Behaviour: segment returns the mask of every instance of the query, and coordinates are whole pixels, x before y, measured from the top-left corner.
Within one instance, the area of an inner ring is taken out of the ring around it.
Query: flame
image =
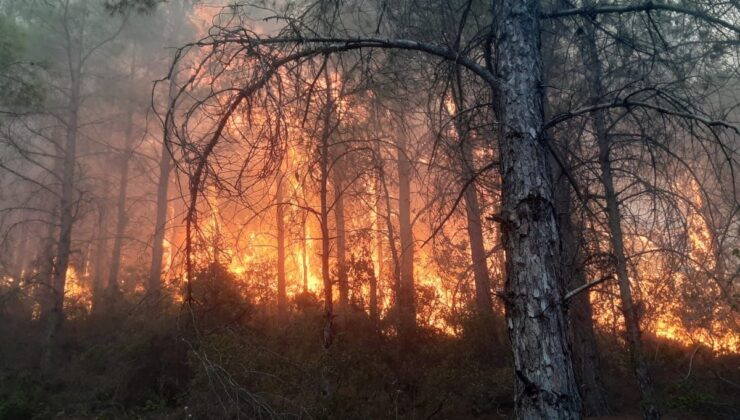
[[[637,257],[632,259],[637,275],[629,279],[640,310],[642,329],[646,334],[669,340],[686,347],[702,345],[719,354],[740,353],[740,336],[732,325],[737,325],[737,316],[730,308],[730,313],[723,313],[726,307],[718,303],[722,294],[717,284],[709,274],[717,265],[711,230],[698,209],[703,208],[703,201],[697,182],[691,181],[686,184],[677,183],[676,188],[691,192],[689,205],[684,210],[686,219],[689,259],[663,252],[660,245],[644,235],[626,239],[626,245]],[[596,325],[602,329],[620,333],[624,331],[624,322],[620,311],[613,299],[606,299],[598,293],[591,293],[591,298]],[[615,283],[605,286],[613,297],[619,294]]]
[[[719,353],[740,352],[740,338],[719,308],[708,309],[708,318],[701,324],[686,317],[686,299],[673,291],[691,289],[693,280],[706,271],[717,267],[711,232],[701,213],[685,208],[690,260],[682,270],[675,270],[675,258],[654,251],[661,247],[648,237],[633,235],[625,240],[630,253],[644,255],[633,260],[635,270],[631,279],[635,297],[640,307],[642,327],[646,334],[674,341],[682,345],[704,345]],[[234,216],[232,211],[222,210],[224,204],[213,187],[208,188],[205,199],[208,212],[204,214],[203,238],[205,246],[194,259],[201,262],[220,260],[242,282],[249,282],[248,274],[261,262],[276,260],[274,233],[275,225],[263,220],[264,225]],[[324,285],[315,263],[321,258],[312,233],[319,231],[315,219],[303,209],[316,207],[317,197],[304,184],[299,175],[311,165],[311,157],[290,140],[282,170],[289,183],[286,194],[286,219],[301,220],[290,233],[286,232],[286,258],[287,294],[292,298],[305,289],[319,295]],[[434,261],[431,249],[416,248],[414,274],[418,288],[431,291],[433,305],[420,315],[420,321],[448,334],[456,334],[456,328],[445,315],[465,303],[457,296],[461,283],[472,284],[470,269],[463,273],[450,273]],[[612,282],[598,287],[610,294],[590,293],[596,326],[604,331],[623,332],[624,326],[617,296],[616,284]],[[378,292],[381,315],[392,306],[390,249],[381,251],[384,235],[378,234],[370,238],[372,269],[379,286]],[[340,72],[330,69],[331,94],[337,116],[344,121],[367,121],[370,113],[363,103],[343,94],[344,84]],[[376,202],[368,217],[364,217],[368,209],[349,222],[348,231],[368,228],[372,232],[381,232],[383,224],[378,216],[382,212],[380,203]],[[236,138],[248,137],[246,116],[236,112],[228,122],[226,130]],[[503,252],[499,252],[490,260],[489,269],[492,282],[500,281],[504,274]],[[486,231],[485,244],[488,250],[496,249],[499,244],[500,231],[496,228]],[[693,208],[702,208],[702,199],[696,182],[688,182],[688,188],[675,187],[691,191]],[[452,218],[442,232],[452,235],[464,229],[464,222]],[[703,285],[703,301],[720,295],[716,285],[710,281]],[[451,118],[459,112],[452,97],[447,95],[442,104]],[[254,110],[249,119],[255,128],[266,123],[267,116]],[[173,238],[165,241],[167,269],[173,266]],[[288,126],[288,136],[306,136],[299,123],[291,122]],[[373,183],[367,183],[361,193],[374,198],[378,193]],[[210,22],[212,18],[204,7],[198,13],[199,22]],[[369,287],[365,284],[357,292],[368,302]],[[459,140],[453,125],[448,127],[450,138]],[[417,238],[422,236],[423,227],[417,225],[414,232]],[[496,198],[481,194],[481,199],[494,203]],[[317,79],[318,86],[326,88],[326,82],[323,77]],[[482,151],[474,151],[476,158],[483,158]],[[497,310],[501,311],[502,302],[496,300]],[[200,31],[206,34],[208,27],[203,24]]]
[[[70,311],[72,304],[82,308],[89,313],[92,307],[92,292],[89,287],[80,277],[76,269],[70,265],[67,269],[66,274],[66,278],[64,294],[64,302],[66,314],[73,313]]]

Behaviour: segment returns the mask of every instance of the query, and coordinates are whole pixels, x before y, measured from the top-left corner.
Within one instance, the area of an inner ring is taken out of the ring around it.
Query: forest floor
[[[174,307],[153,315],[132,304],[102,316],[68,320],[64,327],[64,335],[55,356],[55,363],[42,369],[39,365],[42,351],[40,326],[33,322],[3,322],[0,326],[0,420],[64,418],[72,419],[301,418],[412,418],[417,419],[512,418],[513,376],[505,343],[498,346],[481,345],[501,339],[501,335],[486,340],[472,326],[457,338],[422,329],[416,341],[404,349],[397,340],[374,333],[368,320],[360,315],[351,320],[352,328],[341,328],[331,349],[325,350],[320,341],[323,323],[319,305],[307,305],[294,312],[288,320],[277,326],[274,318],[253,308],[245,314],[227,305],[207,314],[187,314]],[[713,356],[708,349],[683,348],[666,341],[647,341],[651,366],[665,418],[680,419],[740,419],[740,355]],[[640,419],[638,397],[624,349],[616,342],[602,338],[600,344],[604,378],[614,416],[602,419]]]

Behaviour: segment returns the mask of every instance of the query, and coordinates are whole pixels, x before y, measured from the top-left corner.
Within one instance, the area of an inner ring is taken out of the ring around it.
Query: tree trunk
[[[64,319],[63,307],[66,282],[66,273],[70,262],[72,233],[75,209],[75,187],[74,183],[76,160],[80,98],[81,70],[78,64],[72,63],[70,67],[71,84],[68,115],[66,123],[66,136],[63,154],[62,175],[62,190],[59,211],[59,224],[60,230],[51,282],[51,297],[47,328],[46,345],[42,363],[49,367],[52,363],[58,335]]]
[[[152,256],[148,281],[148,290],[156,302],[161,290],[161,282],[162,268],[164,253],[164,244],[166,229],[169,200],[168,190],[169,190],[169,179],[172,168],[172,157],[168,149],[167,144],[175,128],[173,120],[170,119],[165,122],[166,126],[163,135],[162,147],[159,164],[159,177],[157,191],[155,230],[153,235]],[[171,102],[177,93],[176,84],[176,77],[178,66],[176,62],[169,81],[168,92],[168,97]]]
[[[283,194],[283,174],[279,173],[277,177],[276,202],[277,203],[276,212],[277,238],[277,297],[278,315],[281,321],[283,320],[286,312],[287,304],[286,284],[285,261],[285,238]]]
[[[414,270],[414,244],[411,220],[411,198],[410,194],[411,176],[411,165],[407,153],[405,140],[399,138],[397,145],[397,166],[399,181],[398,215],[399,221],[400,253],[400,279],[399,310],[401,334],[404,339],[412,339],[416,325]]]
[[[116,209],[117,216],[116,223],[116,228],[111,257],[111,263],[107,287],[109,296],[114,296],[120,292],[118,277],[120,269],[120,265],[123,242],[128,217],[126,207],[129,172],[130,160],[133,153],[133,105],[130,105],[128,111],[125,132],[125,145],[121,161],[119,185]]]
[[[385,203],[385,222],[387,231],[388,243],[391,254],[391,259],[393,263],[393,281],[392,290],[395,301],[396,317],[395,322],[399,331],[403,330],[401,327],[400,314],[401,310],[400,306],[401,294],[401,277],[400,256],[397,247],[397,243],[394,226],[392,220],[390,196],[382,164],[378,162],[377,167],[381,185],[383,189],[383,196]]]
[[[21,237],[15,250],[12,264],[13,264],[15,268],[13,276],[12,287],[21,287],[24,283],[24,279],[27,267],[27,260],[29,253],[29,234],[22,231],[26,229],[22,227]]]
[[[520,419],[580,419],[580,401],[569,350],[561,286],[558,272],[560,240],[555,219],[551,177],[545,148],[540,137],[543,126],[542,79],[542,64],[540,48],[539,0],[505,0],[496,5],[498,38],[500,89],[501,133],[499,144],[503,184],[501,217],[507,276],[505,288],[506,317],[514,358],[516,378],[515,413]]]
[[[620,212],[617,194],[614,185],[610,155],[610,147],[606,121],[606,114],[602,109],[590,113],[599,149],[599,161],[607,206],[608,224],[611,235],[611,245],[616,263],[616,270],[622,304],[622,311],[625,320],[629,350],[633,367],[640,391],[643,412],[643,416],[647,419],[658,419],[660,415],[655,399],[654,391],[646,360],[642,350],[641,335],[638,317],[633,302],[625,252]],[[598,53],[593,25],[589,22],[585,25],[581,43],[583,59],[586,69],[586,77],[592,99],[592,105],[598,103],[604,96],[603,78],[600,59]]]
[[[320,198],[321,204],[320,215],[322,250],[321,260],[322,266],[322,275],[324,291],[324,309],[325,315],[324,338],[324,348],[328,349],[331,345],[333,341],[333,320],[334,316],[333,311],[333,297],[332,284],[329,266],[330,248],[328,202],[329,162],[329,148],[331,116],[333,111],[333,104],[331,90],[331,79],[329,76],[327,67],[325,69],[325,77],[327,88],[327,101],[325,106],[320,148]]]
[[[339,306],[339,310],[345,317],[349,308],[349,287],[347,275],[346,246],[346,235],[344,210],[343,183],[341,170],[336,161],[332,173],[333,177],[334,193],[335,200],[334,209],[336,232],[337,260],[338,270]]]
[[[480,207],[476,189],[474,185],[470,185],[466,190],[464,196],[467,221],[467,229],[471,252],[472,265],[474,276],[476,295],[476,307],[479,317],[489,319],[493,317],[490,280],[487,262],[487,253],[485,249],[481,222]],[[466,179],[470,179],[474,175],[470,171],[466,171]]]
[[[307,244],[308,240],[307,223],[307,215],[305,212],[302,217],[302,228],[303,236],[301,244],[302,246],[302,258],[301,258],[303,278],[303,294],[308,293],[308,265]]]
[[[155,228],[152,247],[152,258],[148,281],[148,292],[155,297],[159,295],[161,288],[161,280],[164,251],[164,244],[167,222],[169,177],[172,165],[172,157],[164,141],[162,147],[159,164],[159,178],[157,192],[157,198]]]
[[[383,251],[383,234],[381,228],[380,213],[381,215],[381,187],[380,176],[376,173],[374,186],[375,198],[374,236],[377,262],[377,267],[374,267],[373,275],[370,280],[369,290],[370,294],[369,301],[369,311],[371,322],[374,328],[377,329],[379,321],[379,304],[378,293],[380,278],[382,277],[384,252]]]
[[[92,312],[98,315],[103,307],[103,296],[107,287],[105,276],[109,271],[107,262],[108,242],[108,228],[107,230],[108,206],[109,208],[107,197],[103,197],[98,216],[96,245],[95,262],[93,273],[93,301]]]
[[[582,399],[584,415],[591,416],[602,416],[610,414],[606,393],[601,378],[600,362],[593,322],[593,314],[588,292],[583,292],[573,297],[569,302],[569,316],[573,362],[578,385]],[[562,168],[554,164],[553,169],[553,176],[556,181],[555,190],[555,205],[562,246],[562,266],[564,283],[568,290],[573,290],[580,286],[586,284],[587,280],[582,265],[582,258],[580,250],[580,228],[572,221],[571,189],[568,179],[564,176]]]
[[[476,298],[476,308],[479,318],[486,320],[492,320],[493,315],[490,280],[487,262],[487,254],[485,249],[477,190],[473,181],[466,188],[463,196],[465,205],[467,222],[467,229],[470,246]],[[454,125],[459,143],[459,152],[462,182],[466,184],[472,181],[476,176],[474,165],[471,139],[466,125],[460,112],[465,107],[460,72],[455,73],[456,79],[453,83],[453,97],[455,105]]]

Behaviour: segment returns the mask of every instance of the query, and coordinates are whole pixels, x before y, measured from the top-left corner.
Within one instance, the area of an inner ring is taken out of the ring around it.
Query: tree
[[[551,417],[568,418],[579,417],[579,398],[569,354],[557,269],[557,262],[559,238],[552,209],[552,190],[545,149],[540,138],[543,121],[541,91],[537,88],[541,77],[541,58],[539,54],[539,6],[537,1],[529,1],[522,5],[507,1],[498,9],[497,25],[502,59],[498,77],[480,65],[445,47],[413,41],[376,38],[343,39],[339,38],[305,37],[300,34],[289,34],[283,37],[260,39],[247,36],[232,40],[216,41],[223,47],[245,44],[268,60],[269,67],[257,70],[252,81],[232,97],[226,110],[219,116],[217,126],[224,127],[242,102],[268,83],[282,66],[323,54],[366,48],[403,49],[420,51],[457,62],[484,79],[495,92],[503,94],[502,121],[505,129],[502,133],[500,143],[504,195],[501,219],[504,225],[504,246],[507,252],[507,280],[506,285],[507,317],[515,356],[518,390],[516,401],[518,414],[525,418]],[[199,185],[203,168],[223,131],[218,129],[206,142],[191,185]],[[272,46],[304,46],[291,53],[275,56]],[[211,39],[198,45],[216,46]],[[322,215],[327,206],[322,198]],[[326,296],[325,304],[331,301],[331,296]],[[332,290],[328,284],[324,290]]]

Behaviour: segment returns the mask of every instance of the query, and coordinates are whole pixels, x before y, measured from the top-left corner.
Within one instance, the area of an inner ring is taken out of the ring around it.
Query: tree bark
[[[647,419],[656,419],[661,417],[655,399],[654,391],[646,360],[642,350],[641,335],[638,317],[633,302],[626,258],[618,199],[614,184],[610,155],[610,142],[607,130],[606,115],[603,109],[591,112],[591,118],[594,129],[599,150],[599,162],[606,201],[608,224],[611,235],[611,245],[616,264],[616,271],[622,304],[622,310],[626,325],[627,339],[632,364],[640,391],[643,415]],[[581,43],[582,52],[592,104],[596,104],[603,98],[605,90],[603,84],[603,79],[601,63],[598,53],[593,25],[588,21],[584,27]]]
[[[499,63],[502,121],[499,143],[502,177],[502,227],[507,276],[505,288],[506,317],[514,358],[516,378],[515,413],[519,419],[580,419],[580,401],[567,340],[567,331],[558,268],[560,253],[560,240],[555,219],[551,177],[545,148],[540,138],[543,126],[542,79],[542,62],[540,49],[539,0],[504,0],[496,4],[498,37],[496,50],[501,51]]]

